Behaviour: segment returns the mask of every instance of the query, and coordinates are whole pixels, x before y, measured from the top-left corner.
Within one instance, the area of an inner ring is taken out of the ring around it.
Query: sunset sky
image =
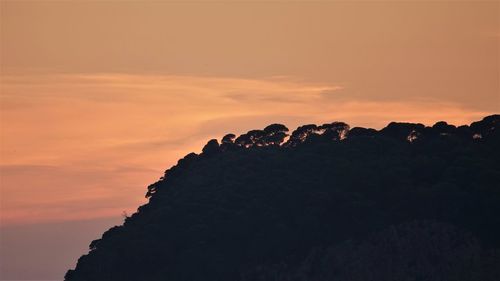
[[[156,1],[0,1],[0,67],[1,73],[0,114],[0,211],[1,242],[0,280],[61,280],[64,273],[102,232],[120,221],[123,212],[132,213],[145,201],[146,186],[156,180],[181,157],[192,151],[199,152],[207,140],[231,132],[237,134],[273,123],[283,123],[292,129],[301,124],[343,121],[355,126],[381,128],[391,121],[421,122],[429,125],[442,119],[459,126],[500,111],[500,2],[459,1],[343,2],[205,2],[179,3]],[[53,249],[60,239],[68,239],[65,247]]]

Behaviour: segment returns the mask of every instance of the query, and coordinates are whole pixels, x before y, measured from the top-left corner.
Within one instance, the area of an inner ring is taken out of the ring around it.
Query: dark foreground
[[[352,128],[340,122],[320,126],[308,125],[300,127],[284,142],[288,129],[276,123],[263,130],[254,130],[235,139],[234,135],[226,135],[220,143],[212,139],[199,155],[189,154],[176,165],[165,172],[165,176],[148,188],[149,203],[141,207],[120,226],[112,228],[90,244],[90,253],[81,257],[75,269],[66,274],[66,281],[155,281],[159,280],[186,281],[244,281],[306,281],[407,281],[442,280],[499,281],[500,276],[500,115],[493,115],[467,126],[456,127],[440,122],[429,128],[420,124],[392,123],[382,130]]]

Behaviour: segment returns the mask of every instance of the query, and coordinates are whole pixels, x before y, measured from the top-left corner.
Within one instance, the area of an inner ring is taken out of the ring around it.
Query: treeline
[[[304,125],[291,132],[284,125],[275,124],[237,136],[229,134],[207,143],[200,154],[190,153],[168,170],[159,181],[149,186],[147,192],[149,203],[142,206],[120,226],[112,228],[90,244],[90,252],[79,259],[77,267],[66,274],[67,281],[132,280],[311,280],[381,280],[500,280],[500,115],[492,115],[472,124],[457,127],[441,121],[428,128],[422,124],[392,122],[381,130],[352,127],[342,122],[319,125]]]

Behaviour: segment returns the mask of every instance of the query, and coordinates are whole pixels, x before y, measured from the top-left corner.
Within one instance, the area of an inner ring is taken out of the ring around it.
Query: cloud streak
[[[0,151],[3,165],[0,169],[2,200],[2,224],[27,223],[58,220],[84,219],[119,215],[122,211],[133,212],[138,205],[143,203],[144,188],[162,175],[162,171],[175,163],[177,159],[192,151],[199,152],[207,140],[230,132],[238,134],[276,122],[284,123],[292,129],[303,123],[321,123],[339,120],[353,125],[380,128],[392,120],[432,123],[439,120],[446,120],[458,124],[467,123],[489,113],[475,110],[441,100],[426,100],[410,99],[395,101],[383,101],[358,97],[349,87],[302,81],[285,76],[262,79],[243,79],[239,78],[165,75],[143,75],[104,73],[100,74],[7,75],[2,77],[2,90],[0,97],[2,109],[1,144]]]

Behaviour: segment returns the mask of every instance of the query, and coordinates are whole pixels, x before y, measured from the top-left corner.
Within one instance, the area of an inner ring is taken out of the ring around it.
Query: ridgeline
[[[499,281],[500,274],[500,115],[492,115],[472,124],[456,127],[441,121],[430,127],[419,124],[394,122],[380,130],[350,127],[341,121],[323,125],[303,125],[290,134],[285,126],[276,124],[238,136],[229,133],[220,141],[210,140],[200,154],[191,153],[165,172],[164,176],[146,190],[150,202],[138,208],[136,213],[126,218],[123,225],[111,228],[90,244],[90,252],[79,259],[76,268],[67,272],[65,281],[336,281],[445,281]]]

